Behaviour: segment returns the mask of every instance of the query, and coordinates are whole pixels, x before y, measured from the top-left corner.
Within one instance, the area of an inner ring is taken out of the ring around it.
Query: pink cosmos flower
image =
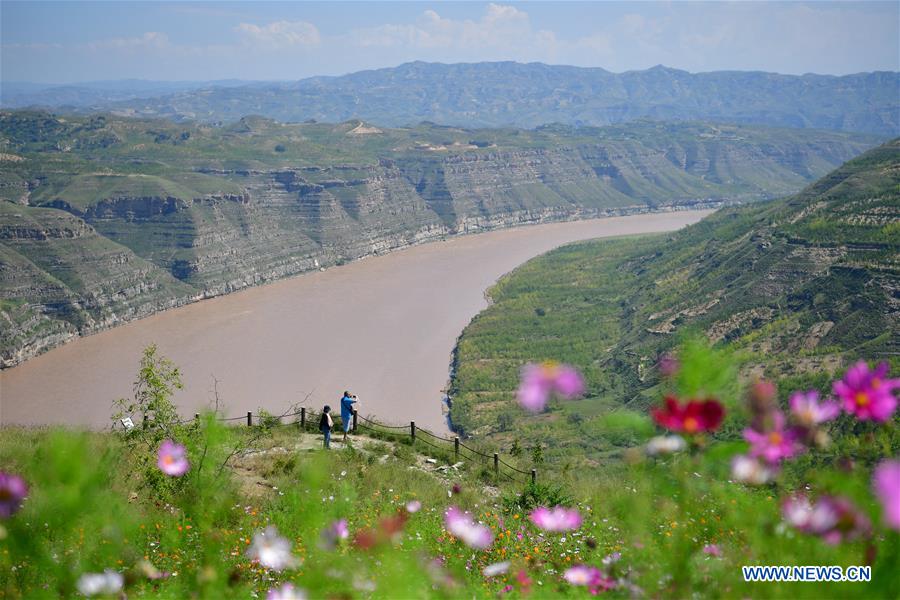
[[[569,584],[577,586],[589,586],[593,581],[602,576],[602,572],[598,568],[585,565],[577,565],[567,569],[564,573],[564,578]]]
[[[790,406],[792,414],[796,421],[800,425],[807,428],[811,428],[835,418],[840,413],[840,407],[837,402],[831,401],[819,402],[819,393],[813,389],[806,392],[794,392],[790,397]]]
[[[900,379],[887,379],[889,365],[885,362],[881,363],[872,371],[865,361],[860,361],[848,369],[843,379],[833,383],[833,391],[842,400],[844,410],[855,415],[859,420],[872,420],[885,423],[891,417],[897,406],[897,400],[892,391],[900,386]]]
[[[348,523],[346,519],[341,519],[334,522],[328,527],[321,532],[321,547],[330,550],[335,548],[340,541],[349,538]]]
[[[783,413],[775,410],[772,414],[772,429],[762,432],[749,428],[744,429],[744,438],[751,443],[750,455],[762,458],[771,464],[778,464],[782,459],[794,456],[802,451],[803,447],[798,440],[797,432],[791,429],[785,429],[785,419]]]
[[[568,509],[561,506],[557,506],[552,509],[545,507],[539,507],[532,511],[530,515],[530,519],[536,526],[545,531],[558,532],[570,531],[577,529],[581,526],[582,518],[576,509]]]
[[[786,499],[782,505],[782,517],[788,524],[797,529],[804,530],[809,524],[812,511],[812,504],[806,496],[801,494],[797,494]]]
[[[158,450],[158,468],[167,475],[175,477],[179,477],[185,474],[189,470],[190,466],[186,454],[186,447],[168,439],[162,442]]]
[[[461,540],[470,547],[476,549],[486,549],[493,543],[494,535],[488,527],[475,523],[471,517],[456,507],[451,506],[447,511],[445,515],[445,527],[450,533]]]
[[[678,371],[680,367],[679,362],[675,356],[669,353],[665,353],[658,359],[657,367],[660,373],[664,377],[673,377]]]
[[[20,476],[8,473],[0,472],[0,518],[8,518],[18,511],[23,501],[27,496],[28,492],[28,488],[25,482]]]
[[[290,541],[280,536],[275,526],[268,526],[266,529],[254,535],[253,542],[246,552],[247,557],[265,567],[277,571],[296,566],[299,562],[292,554]]]
[[[421,502],[417,500],[413,500],[406,503],[405,507],[407,512],[412,514],[418,512],[421,508]]]
[[[873,482],[875,492],[883,506],[883,518],[886,524],[893,529],[900,530],[900,461],[894,460],[885,460],[874,471]]]
[[[571,399],[582,395],[585,390],[584,380],[576,369],[568,365],[550,361],[539,364],[528,364],[523,367],[521,373],[520,384],[517,395],[518,400],[525,409],[533,413],[541,412],[545,407],[551,394],[555,393],[563,399]]]
[[[613,579],[606,577],[600,569],[585,565],[576,565],[566,570],[563,575],[564,579],[571,585],[576,586],[587,586],[592,594],[596,594],[600,591],[604,591],[616,587],[616,583]]]
[[[718,558],[722,556],[722,552],[720,547],[716,544],[707,544],[702,548],[702,552],[708,555]]]
[[[284,583],[283,585],[277,588],[273,588],[268,590],[266,597],[267,600],[306,600],[307,596],[305,592],[301,589],[296,587],[290,583]]]
[[[867,535],[870,531],[871,525],[867,517],[852,504],[848,499],[824,496],[813,504],[802,494],[787,499],[782,505],[782,513],[786,522],[800,531],[820,537],[827,543],[833,545]]]

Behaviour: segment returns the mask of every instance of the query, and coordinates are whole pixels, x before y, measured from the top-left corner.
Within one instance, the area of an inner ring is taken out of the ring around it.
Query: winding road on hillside
[[[185,306],[72,342],[0,374],[0,422],[4,424],[108,426],[113,399],[130,395],[142,349],[153,342],[182,369],[184,387],[175,397],[184,416],[209,405],[214,377],[228,417],[263,408],[277,414],[309,395],[308,405],[318,411],[326,403],[336,408],[343,389],[358,394],[361,414],[373,415],[383,422],[403,424],[412,420],[439,433],[447,430],[441,402],[453,346],[462,329],[486,304],[484,293],[499,277],[531,258],[566,243],[593,238],[674,230],[699,220],[711,211],[687,211],[537,225],[464,236],[422,245]]]

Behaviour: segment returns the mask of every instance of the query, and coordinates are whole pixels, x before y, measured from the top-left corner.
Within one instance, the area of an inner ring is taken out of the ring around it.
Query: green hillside
[[[604,457],[632,441],[617,435],[612,411],[625,407],[642,412],[658,392],[659,379],[654,367],[659,356],[691,332],[700,334],[740,357],[745,378],[763,375],[781,379],[781,387],[820,381],[858,356],[897,362],[900,355],[900,228],[900,140],[895,140],[854,159],[789,199],[723,210],[673,235],[581,243],[567,246],[531,261],[504,278],[491,290],[492,305],[469,324],[459,340],[453,384],[453,421],[460,429],[480,435],[491,435],[509,445],[515,440],[545,439],[552,456],[572,458],[574,448],[591,458]],[[572,363],[584,371],[590,385],[587,399],[560,404],[538,417],[526,417],[514,403],[519,366],[528,361],[552,359]]]

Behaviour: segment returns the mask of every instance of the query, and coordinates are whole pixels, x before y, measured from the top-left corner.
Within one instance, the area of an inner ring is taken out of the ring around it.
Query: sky
[[[874,70],[900,71],[900,2],[502,2],[45,2],[0,1],[0,80],[49,83],[126,79],[175,80],[293,80],[316,75],[337,75],[360,70],[393,66],[409,61],[464,62],[508,60],[604,68],[616,72],[648,68],[660,64],[693,72],[720,70],[760,70],[791,74],[816,73],[837,75]]]

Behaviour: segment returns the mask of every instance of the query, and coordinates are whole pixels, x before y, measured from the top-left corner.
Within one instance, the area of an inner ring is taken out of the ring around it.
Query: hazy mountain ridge
[[[641,411],[658,393],[657,356],[675,345],[683,332],[696,331],[743,354],[746,373],[799,380],[814,374],[823,379],[855,358],[897,361],[900,346],[900,145],[899,138],[848,162],[792,197],[749,206],[725,208],[697,224],[666,237],[581,243],[562,248],[527,263],[502,280],[492,292],[494,303],[468,326],[459,340],[453,418],[466,429],[489,433],[499,413],[511,410],[519,365],[525,360],[558,359],[578,365],[590,379],[590,399],[558,408],[588,416],[576,429],[556,427],[553,415],[517,423],[516,434],[525,439],[551,427],[559,436],[550,446],[585,447],[584,440],[604,438],[591,428],[602,427],[602,419],[592,421],[590,416],[626,406]]]
[[[534,127],[555,122],[574,125],[606,125],[643,118],[663,120],[708,120],[785,127],[798,127],[867,132],[890,136],[900,134],[900,72],[874,72],[842,76],[808,75],[796,76],[762,72],[722,71],[696,74],[660,66],[641,71],[614,73],[602,69],[513,62],[448,64],[415,62],[392,68],[364,71],[336,77],[315,77],[288,83],[259,83],[190,89],[160,96],[123,99],[111,93],[107,98],[86,94],[76,97],[51,90],[16,96],[13,106],[33,105],[55,107],[67,105],[82,110],[113,110],[126,115],[212,122],[237,120],[247,114],[259,114],[279,120],[296,122],[312,119],[333,122],[359,118],[387,126],[403,126],[425,120],[448,125],[470,127]]]
[[[5,323],[0,341],[3,364],[11,365],[62,341],[162,309],[317,268],[453,234],[519,224],[617,214],[714,206],[727,201],[750,201],[791,192],[874,143],[876,138],[856,134],[685,123],[675,125],[647,122],[603,128],[546,127],[539,130],[467,130],[423,125],[412,129],[383,129],[361,122],[287,125],[252,116],[226,128],[107,117],[62,117],[28,111],[0,113],[0,233],[4,256],[0,263],[0,317]]]

